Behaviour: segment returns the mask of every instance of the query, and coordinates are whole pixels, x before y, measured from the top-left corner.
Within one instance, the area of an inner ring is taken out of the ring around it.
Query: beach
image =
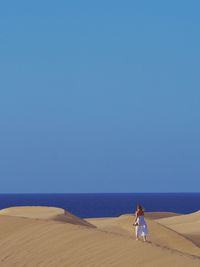
[[[200,266],[200,249],[196,241],[198,234],[198,227],[200,220],[200,212],[184,215],[179,215],[172,213],[147,213],[146,216],[150,232],[147,242],[135,241],[133,222],[135,216],[128,214],[113,218],[100,218],[82,219],[62,209],[50,207],[18,207],[1,210],[0,213],[0,266],[5,267],[16,266],[20,266],[77,267],[81,266],[88,267],[103,266],[107,267],[114,266],[145,266],[183,266]],[[183,229],[176,226],[180,221],[185,224],[184,227],[186,233],[181,233]],[[195,225],[196,233],[190,226],[191,221]]]

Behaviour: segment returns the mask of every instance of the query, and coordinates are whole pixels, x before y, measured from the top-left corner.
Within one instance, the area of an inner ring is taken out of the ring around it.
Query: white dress
[[[142,216],[138,216],[137,221],[136,219],[136,223],[139,225],[135,227],[136,235],[137,236],[146,236],[148,233],[148,228],[143,215]]]

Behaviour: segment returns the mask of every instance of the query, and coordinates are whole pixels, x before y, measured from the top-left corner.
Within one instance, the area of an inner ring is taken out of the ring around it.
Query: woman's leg
[[[136,226],[135,228],[135,232],[136,240],[138,240],[139,234],[138,235],[139,227],[140,226]]]
[[[145,223],[144,227],[143,231],[144,229],[143,235],[143,239],[145,243],[147,241],[148,229],[147,224]]]

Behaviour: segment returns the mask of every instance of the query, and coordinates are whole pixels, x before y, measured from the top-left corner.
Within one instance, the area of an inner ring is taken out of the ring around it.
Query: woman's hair
[[[144,215],[144,209],[139,203],[137,206],[136,213],[139,217],[140,216]]]
[[[137,210],[145,211],[144,210],[144,208],[139,204],[137,204]]]

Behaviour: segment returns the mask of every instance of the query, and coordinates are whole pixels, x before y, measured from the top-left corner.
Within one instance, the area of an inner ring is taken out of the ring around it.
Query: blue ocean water
[[[118,216],[122,214],[131,213],[135,211],[135,206],[139,203],[144,206],[146,211],[167,211],[181,213],[188,213],[200,210],[200,193],[105,193],[100,193],[98,194],[0,194],[0,209],[1,209],[13,206],[24,206],[28,205],[32,206],[36,205],[45,206],[53,206],[62,208],[82,218],[99,217],[107,217]]]

